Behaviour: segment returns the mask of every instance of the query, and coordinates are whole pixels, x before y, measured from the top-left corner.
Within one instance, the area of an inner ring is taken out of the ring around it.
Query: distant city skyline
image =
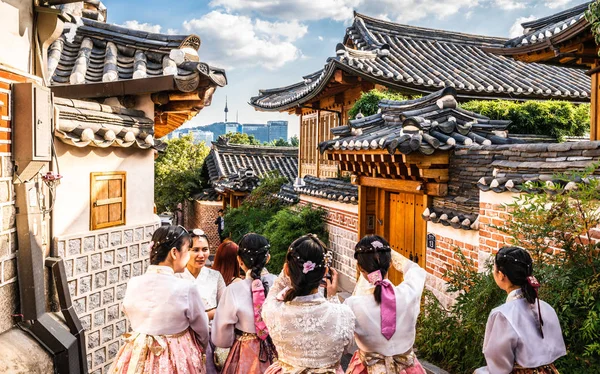
[[[288,141],[297,134],[289,134],[288,128],[289,122],[281,119],[276,121],[267,121],[267,123],[248,123],[244,124],[237,122],[215,122],[210,124],[191,127],[187,126],[178,129],[167,135],[167,139],[178,138],[182,135],[192,134],[195,142],[199,142],[203,141],[207,144],[218,139],[219,136],[232,132],[236,132],[243,133],[254,136],[255,139],[262,143],[267,143],[281,139]]]

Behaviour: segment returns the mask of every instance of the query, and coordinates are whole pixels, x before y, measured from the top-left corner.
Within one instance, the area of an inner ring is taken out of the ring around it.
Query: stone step
[[[426,374],[449,374],[448,372],[428,362],[421,360],[419,360],[419,361],[425,370]]]

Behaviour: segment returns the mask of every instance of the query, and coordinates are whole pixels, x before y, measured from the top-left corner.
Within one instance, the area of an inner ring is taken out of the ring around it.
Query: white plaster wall
[[[92,147],[78,148],[67,145],[57,140],[56,144],[60,173],[64,177],[58,187],[53,217],[53,236],[72,235],[89,231],[90,227],[90,172],[126,171],[126,226],[148,223],[158,218],[153,214],[154,194],[154,163],[153,150],[142,150],[135,148],[124,148],[110,147],[105,149]]]
[[[350,214],[354,214],[358,215],[358,204],[353,204],[343,203],[322,198],[320,198],[308,195],[301,195],[299,199],[303,202],[310,203],[326,208],[332,208],[340,210],[346,212]]]
[[[479,230],[465,230],[455,229],[449,226],[444,226],[443,224],[430,222],[428,220],[427,225],[427,232],[430,233],[435,234],[441,237],[450,239],[466,243],[477,247],[479,244]]]
[[[491,191],[483,192],[485,191],[480,191],[480,204],[486,203],[491,204],[510,204],[514,202],[515,198],[519,197],[522,194],[518,193],[508,192],[498,193]]]
[[[30,73],[31,43],[33,24],[33,1],[27,0],[0,0],[0,64],[6,65],[24,72]]]

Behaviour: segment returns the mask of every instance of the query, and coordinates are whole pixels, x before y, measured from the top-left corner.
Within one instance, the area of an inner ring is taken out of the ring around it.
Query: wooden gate
[[[426,230],[426,222],[420,217],[425,208],[426,196],[407,193],[389,193],[389,225],[389,242],[392,249],[417,263],[424,268],[426,254],[425,250]],[[392,283],[399,284],[402,280],[402,274],[390,267],[389,279]]]

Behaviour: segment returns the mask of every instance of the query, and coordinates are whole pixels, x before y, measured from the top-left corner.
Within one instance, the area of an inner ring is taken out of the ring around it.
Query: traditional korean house
[[[19,279],[21,290],[21,310],[11,311],[9,315],[23,314],[23,320],[34,320],[34,325],[22,326],[45,345],[51,354],[50,360],[30,360],[42,363],[50,362],[49,368],[30,367],[22,372],[102,373],[107,371],[122,342],[121,335],[129,329],[119,305],[125,293],[127,280],[144,272],[148,264],[148,241],[160,221],[154,212],[154,158],[161,144],[157,139],[174,130],[199,113],[202,108],[210,104],[215,89],[226,84],[225,72],[198,60],[200,38],[195,35],[169,35],[144,32],[105,23],[107,11],[100,1],[46,1],[59,7],[20,7],[15,11],[3,5],[15,19],[10,20],[11,43],[28,27],[27,21],[19,27],[19,18],[36,11],[36,17],[46,20],[35,36],[39,42],[30,44],[30,60],[20,56],[31,73],[21,73],[17,80],[12,70],[2,91],[7,95],[1,104],[7,111],[1,120],[12,121],[12,136],[15,146],[14,165],[10,162],[11,140],[6,141],[7,199],[16,191],[16,203],[5,205],[24,213],[17,214],[17,229],[6,227],[8,237],[19,235],[19,273],[28,276]],[[67,327],[61,327],[46,311],[46,304],[52,306],[52,313],[62,308]],[[49,278],[44,275],[44,264],[53,269],[46,271],[55,276],[55,285],[44,286]],[[11,123],[7,122],[7,134],[11,134]],[[14,249],[9,259],[15,260]]]
[[[506,41],[503,45],[484,49],[496,55],[510,57],[518,61],[540,65],[573,67],[579,69],[591,78],[591,110],[590,133],[591,140],[600,140],[600,124],[598,82],[600,70],[599,65],[598,48],[591,30],[591,26],[585,17],[585,13],[590,3],[589,1],[558,13],[522,24],[524,31],[523,35]],[[568,89],[569,82],[565,82],[564,89]]]

